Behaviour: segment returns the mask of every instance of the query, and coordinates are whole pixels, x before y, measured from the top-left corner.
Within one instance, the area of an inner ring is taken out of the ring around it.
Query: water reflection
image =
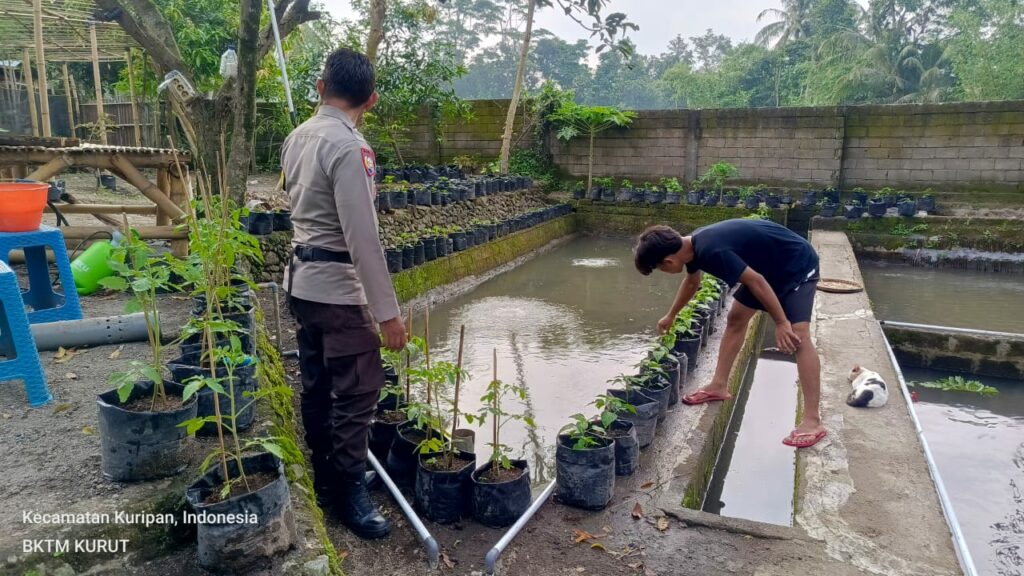
[[[879,319],[886,320],[1011,332],[1024,333],[1024,314],[1020,313],[1024,299],[1024,285],[1019,276],[961,270],[916,267],[862,259],[859,263],[875,314]]]
[[[594,412],[587,404],[608,387],[607,381],[639,362],[653,341],[656,322],[668,307],[681,279],[662,275],[643,277],[630,266],[620,264],[632,261],[630,238],[579,238],[486,282],[468,294],[430,310],[432,356],[454,360],[460,324],[467,328],[463,362],[471,376],[464,384],[460,411],[476,412],[481,406],[480,399],[491,376],[492,349],[497,351],[499,378],[528,389],[527,402],[509,401],[506,410],[530,413],[539,427],[530,434],[515,422],[501,431],[506,443],[530,461],[534,481],[550,480],[556,434],[574,412]],[[487,454],[491,430],[485,426],[477,431],[477,454]],[[617,265],[574,265],[578,262],[615,261]],[[416,325],[417,332],[422,333],[422,325]]]
[[[997,396],[985,397],[975,394],[946,392],[921,388],[916,389],[920,400],[915,407],[980,574],[996,576],[1020,576],[1024,571],[1024,498],[1020,492],[1024,482],[1024,383],[1013,381],[980,377],[976,379],[1001,390]],[[946,377],[948,373],[917,369],[904,369],[907,380],[926,381]]]

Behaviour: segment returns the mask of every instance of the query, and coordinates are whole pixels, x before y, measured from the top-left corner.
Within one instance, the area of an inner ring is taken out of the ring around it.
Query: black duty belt
[[[294,248],[294,255],[297,260],[303,262],[334,262],[348,264],[353,264],[351,254],[347,251],[336,251],[314,246],[299,245]]]

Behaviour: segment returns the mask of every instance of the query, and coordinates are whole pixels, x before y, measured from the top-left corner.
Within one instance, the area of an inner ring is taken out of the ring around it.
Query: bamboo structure
[[[69,136],[74,137],[76,133],[75,115],[72,96],[72,91],[69,72],[67,62],[62,62],[62,68],[63,84],[64,88],[69,129]]]
[[[41,136],[48,137],[52,136],[49,107],[47,80],[45,62],[46,64],[43,42],[42,19],[42,0],[33,0],[33,16],[34,36],[38,81],[38,91],[40,98],[40,110]]]
[[[33,77],[31,69],[29,50],[26,47],[23,51],[22,70],[23,80],[26,86],[31,127],[33,136],[40,136],[36,102],[35,99],[35,91]]]
[[[97,123],[100,127],[99,135],[101,143],[105,145],[108,143],[106,131],[106,125],[103,101],[101,78],[99,66],[99,59],[97,33],[95,22],[89,26],[90,32],[90,40],[92,60],[92,68],[94,81],[97,112]]]

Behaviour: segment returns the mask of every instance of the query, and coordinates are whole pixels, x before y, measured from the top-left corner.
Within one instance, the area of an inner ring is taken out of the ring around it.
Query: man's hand
[[[407,342],[407,334],[405,325],[400,317],[395,317],[380,324],[380,330],[383,336],[383,340],[384,346],[393,351],[399,351],[404,348]]]
[[[673,316],[667,315],[659,320],[657,324],[658,334],[664,334],[672,327],[674,320]]]
[[[776,339],[779,350],[787,354],[793,354],[801,344],[801,338],[793,331],[792,324],[788,321],[784,321],[776,324]]]

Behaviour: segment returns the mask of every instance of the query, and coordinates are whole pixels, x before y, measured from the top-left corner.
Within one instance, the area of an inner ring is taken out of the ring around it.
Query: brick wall
[[[728,160],[740,169],[742,182],[784,186],[804,185],[878,188],[886,185],[909,190],[931,188],[941,191],[983,191],[1024,192],[1024,101],[1003,102],[843,107],[640,111],[631,128],[606,130],[595,139],[594,174],[643,182],[665,176],[693,180],[715,162]],[[475,119],[443,127],[444,137],[439,145],[427,113],[410,129],[417,134],[411,158],[434,162],[467,153],[493,159],[498,153],[507,101],[474,101]],[[553,139],[550,143],[557,164],[567,176],[580,177],[586,175],[588,142],[583,137],[567,143]]]

